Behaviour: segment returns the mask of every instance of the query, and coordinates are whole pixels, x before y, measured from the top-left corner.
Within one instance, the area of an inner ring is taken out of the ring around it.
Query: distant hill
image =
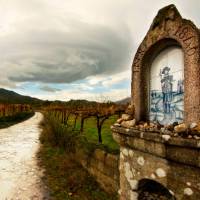
[[[123,99],[115,102],[115,103],[120,104],[124,104],[122,105],[127,104],[131,102],[131,97],[127,97]]]
[[[39,99],[27,96],[21,95],[15,92],[1,88],[0,89],[0,103],[4,103],[19,104],[27,104],[38,105],[42,103],[43,101]]]
[[[30,104],[35,106],[39,106],[58,105],[91,105],[91,104],[95,106],[97,102],[93,101],[81,100],[71,100],[66,102],[64,101],[47,101],[49,100],[44,101],[40,99],[28,96],[21,95],[13,91],[8,90],[6,89],[0,88],[0,103],[20,104]],[[131,97],[128,97],[121,100],[115,102],[113,103],[122,104],[126,104],[130,102],[131,101]]]

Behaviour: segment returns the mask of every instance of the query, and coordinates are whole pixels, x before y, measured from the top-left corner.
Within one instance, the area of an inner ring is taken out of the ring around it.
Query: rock
[[[172,135],[172,132],[167,129],[168,128],[163,127],[160,129],[160,133],[167,135]]]
[[[120,127],[121,125],[119,123],[115,123],[114,126],[116,126]]]
[[[191,129],[189,131],[190,135],[198,135],[199,134],[198,131]]]
[[[171,123],[171,125],[169,125],[165,128],[170,131],[174,131],[174,127]]]
[[[190,129],[195,129],[193,128],[197,127],[197,123],[194,122],[190,124]]]
[[[145,129],[149,127],[148,124],[149,123],[145,123],[143,126]]]
[[[200,140],[200,137],[196,135],[192,136],[195,138],[193,139]]]
[[[165,132],[165,128],[163,126],[160,130],[161,133],[164,133]]]
[[[169,135],[162,135],[162,138],[166,141],[167,141],[172,137]]]
[[[144,130],[144,126],[141,124],[137,127],[139,127],[139,130]]]
[[[120,123],[124,120],[121,118],[119,118],[116,122],[120,124],[122,124]]]
[[[127,121],[132,119],[132,116],[128,114],[122,114],[122,118],[121,116],[122,120]]]
[[[156,124],[155,124],[151,122],[151,123],[148,125],[152,128],[156,127]]]
[[[157,125],[157,129],[159,130],[163,127],[165,127],[163,125],[158,122]]]
[[[183,123],[181,124],[180,124],[174,127],[174,131],[177,133],[181,133],[186,132],[188,127],[187,126],[187,125]]]
[[[166,129],[164,132],[164,134],[168,135],[172,135],[173,133],[170,131]]]
[[[190,128],[192,132],[197,132],[200,133],[200,122],[197,123],[194,123],[194,124],[192,123],[190,126],[193,124],[193,126],[195,126],[196,127]],[[196,126],[195,126],[196,125]]]
[[[174,127],[178,125],[178,122],[175,122],[172,124]]]
[[[134,127],[136,123],[136,121],[134,118],[133,120],[125,121],[124,120],[121,124],[121,126],[127,128]]]
[[[193,137],[190,135],[187,137],[190,139]]]
[[[130,115],[133,116],[134,116],[135,110],[134,106],[131,104],[127,107],[127,108],[125,112],[125,113]]]
[[[153,129],[155,128],[151,127],[150,126],[149,131],[153,132],[155,130]]]

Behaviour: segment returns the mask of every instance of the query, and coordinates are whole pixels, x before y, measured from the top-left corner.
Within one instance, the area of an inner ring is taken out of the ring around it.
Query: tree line
[[[26,104],[0,104],[0,117],[3,117],[1,118],[6,117],[13,116],[19,113],[32,112],[32,109],[30,105]]]

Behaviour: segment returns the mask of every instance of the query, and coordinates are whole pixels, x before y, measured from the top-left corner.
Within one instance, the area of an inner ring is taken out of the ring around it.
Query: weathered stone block
[[[167,146],[166,151],[166,157],[171,160],[178,162],[184,163],[189,165],[196,166],[200,167],[199,163],[200,151],[198,150],[182,147],[171,146]]]
[[[117,155],[108,154],[102,150],[100,149],[96,149],[93,155],[87,155],[83,150],[79,149],[77,149],[75,155],[74,153],[74,158],[91,174],[95,177],[97,181],[105,191],[112,194],[117,192],[119,188],[119,169],[118,162],[119,156]]]

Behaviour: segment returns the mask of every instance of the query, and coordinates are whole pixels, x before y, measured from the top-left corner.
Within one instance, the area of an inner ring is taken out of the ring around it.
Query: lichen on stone
[[[191,188],[185,188],[184,190],[184,194],[188,196],[190,196],[194,193],[193,192]]]
[[[155,170],[157,171],[155,172],[158,177],[161,178],[166,177],[166,173],[165,170],[161,169],[163,168],[159,168]]]
[[[145,162],[144,158],[141,156],[139,158],[138,156],[137,163],[142,166],[143,166]]]
[[[130,149],[129,150],[128,152],[130,157],[133,157],[134,153],[134,151]]]
[[[124,156],[128,156],[128,151],[125,147],[124,149],[123,147],[122,152]]]

